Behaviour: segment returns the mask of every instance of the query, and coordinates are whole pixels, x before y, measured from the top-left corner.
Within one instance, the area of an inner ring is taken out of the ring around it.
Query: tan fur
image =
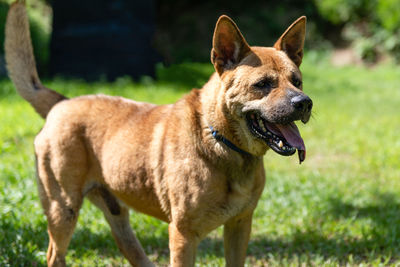
[[[54,104],[66,98],[65,97],[56,92],[46,88],[42,85],[37,72],[31,41],[29,27],[29,23],[25,8],[21,3],[17,2],[11,5],[7,18],[5,33],[7,37],[5,40],[5,51],[8,73],[14,84],[19,94],[32,105],[39,114],[44,118],[48,115],[47,114]]]
[[[301,91],[289,83],[288,78],[292,73],[300,74],[298,68],[289,58],[287,54],[274,48],[249,47],[236,26],[228,17],[222,16],[216,25],[212,60],[217,71],[201,90],[193,90],[175,104],[161,106],[101,95],[79,97],[57,103],[61,98],[54,97],[53,91],[40,87],[45,92],[43,97],[32,88],[32,76],[35,84],[39,83],[34,62],[24,6],[16,3],[11,8],[7,21],[6,52],[10,76],[22,96],[29,101],[43,117],[48,113],[45,125],[35,140],[38,180],[41,201],[48,220],[49,246],[47,256],[48,266],[64,266],[67,249],[85,195],[103,211],[119,248],[133,266],[153,266],[129,226],[128,207],[147,214],[169,223],[169,242],[172,266],[194,266],[197,243],[211,231],[224,224],[224,244],[227,266],[243,266],[251,228],[251,218],[265,183],[263,157],[269,146],[250,133],[243,116],[245,110],[256,109],[272,118],[278,104],[281,113],[286,91]],[[251,85],[266,74],[281,79],[278,86],[270,95],[256,89]],[[243,155],[230,149],[211,135],[210,124],[238,147],[253,155]],[[305,27],[305,18],[297,22]]]

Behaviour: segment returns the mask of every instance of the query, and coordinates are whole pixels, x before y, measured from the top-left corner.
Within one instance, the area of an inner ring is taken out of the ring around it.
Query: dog
[[[253,212],[262,193],[265,182],[263,155],[270,149],[284,156],[293,155],[297,150],[300,163],[305,159],[306,151],[304,142],[294,121],[309,122],[313,101],[303,92],[300,65],[302,61],[306,22],[306,17],[300,17],[281,36],[272,47],[250,47],[233,21],[223,14],[217,21],[212,42],[211,59],[215,72],[201,89],[194,89],[173,104],[159,106],[116,97],[97,95],[82,96],[70,99],[42,85],[37,73],[30,37],[27,14],[24,5],[17,2],[12,5],[7,16],[5,50],[9,75],[18,91],[46,121],[34,142],[39,195],[48,223],[49,244],[47,254],[47,266],[66,266],[65,257],[84,197],[102,210],[120,250],[133,266],[153,266],[129,225],[129,209],[148,214],[168,223],[170,258],[171,266],[194,266],[197,244],[212,230],[224,224],[224,252],[227,266],[243,266],[250,236]]]

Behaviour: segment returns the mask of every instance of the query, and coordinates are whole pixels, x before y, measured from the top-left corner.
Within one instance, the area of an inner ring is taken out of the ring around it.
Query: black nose
[[[311,111],[313,104],[312,100],[306,95],[302,94],[296,96],[291,99],[291,105],[297,110],[303,112],[311,112]]]

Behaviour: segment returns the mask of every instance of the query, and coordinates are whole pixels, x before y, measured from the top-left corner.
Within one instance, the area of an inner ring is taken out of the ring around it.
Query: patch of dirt
[[[340,48],[333,51],[331,58],[331,63],[335,66],[356,65],[360,65],[364,64],[362,60],[352,48]]]

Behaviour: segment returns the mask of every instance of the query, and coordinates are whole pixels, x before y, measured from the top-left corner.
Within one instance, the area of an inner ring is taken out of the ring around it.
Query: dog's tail
[[[5,36],[5,53],[8,73],[16,88],[18,93],[33,106],[36,111],[44,118],[45,118],[52,107],[61,100],[66,99],[64,96],[43,86],[38,76],[31,40],[29,28],[29,22],[25,6],[21,1],[17,1],[11,5],[7,16]]]

